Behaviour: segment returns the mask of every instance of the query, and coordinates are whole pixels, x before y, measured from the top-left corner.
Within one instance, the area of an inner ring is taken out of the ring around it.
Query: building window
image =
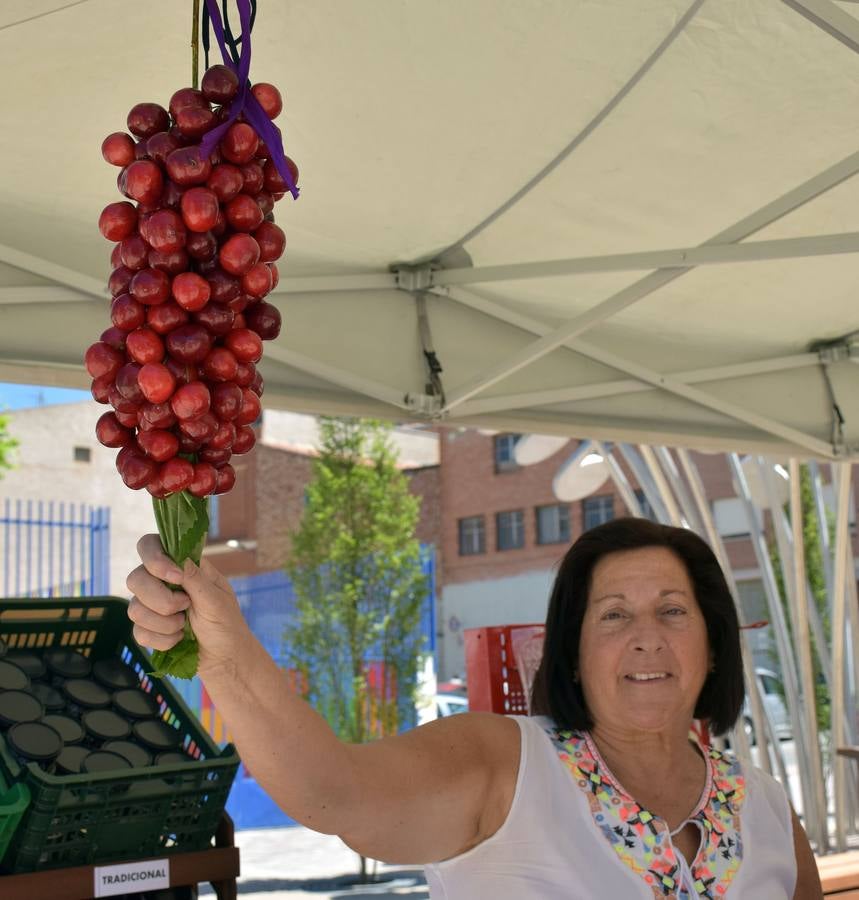
[[[508,471],[518,468],[514,455],[514,449],[521,435],[517,434],[502,434],[494,437],[494,455],[495,469],[496,473]]]
[[[651,505],[642,489],[638,489],[634,492],[641,511],[641,517],[646,518],[652,521],[657,521],[656,515]]]
[[[570,511],[568,505],[552,505],[548,506],[537,507],[536,511],[537,533],[537,544],[549,544],[565,542],[570,540]]]
[[[484,516],[475,516],[460,519],[458,523],[459,527],[459,552],[461,556],[482,554],[486,552],[485,539],[485,523]]]
[[[583,501],[583,516],[584,522],[583,527],[585,531],[614,519],[613,496],[609,495],[597,496],[588,498]]]
[[[521,548],[525,545],[524,534],[524,512],[520,510],[496,513],[497,550],[501,551]]]
[[[73,449],[73,461],[89,463],[91,460],[91,450],[87,447],[75,446]]]

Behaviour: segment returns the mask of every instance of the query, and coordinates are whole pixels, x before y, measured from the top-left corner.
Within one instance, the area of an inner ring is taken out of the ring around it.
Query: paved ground
[[[409,897],[413,900],[429,897],[422,871],[417,867],[390,867],[379,863],[378,874],[385,879],[380,885],[351,885],[359,870],[359,857],[336,837],[318,834],[302,827],[238,831],[235,842],[240,848],[242,874],[239,881],[239,893],[251,895],[255,900],[362,900],[377,900],[382,897]],[[214,896],[207,884],[201,887],[200,896]]]

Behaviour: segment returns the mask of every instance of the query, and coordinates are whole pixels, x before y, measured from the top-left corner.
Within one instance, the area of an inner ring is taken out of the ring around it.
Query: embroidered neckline
[[[674,849],[667,823],[640,805],[625,790],[610,770],[588,732],[559,731],[548,727],[548,732],[561,759],[586,797],[595,824],[623,863],[640,875],[652,890],[653,897],[663,900],[719,899],[723,897],[739,868],[743,856],[740,826],[740,811],[745,793],[745,782],[738,761],[712,748],[699,745],[707,764],[706,782],[698,803],[684,824],[697,824],[702,835],[699,850],[691,866]]]

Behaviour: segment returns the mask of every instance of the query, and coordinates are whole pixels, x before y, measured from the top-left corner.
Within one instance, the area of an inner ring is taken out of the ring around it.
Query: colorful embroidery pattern
[[[548,730],[559,755],[572,774],[579,788],[586,794],[594,822],[622,861],[645,880],[652,890],[654,898],[662,900],[717,900],[724,897],[742,862],[740,813],[745,791],[744,779],[737,761],[712,748],[702,748],[708,757],[708,775],[701,802],[687,821],[699,824],[704,838],[698,854],[690,867],[685,866],[674,849],[667,823],[645,809],[629,796],[614,778],[587,733]],[[683,883],[683,870],[691,869],[692,885]]]

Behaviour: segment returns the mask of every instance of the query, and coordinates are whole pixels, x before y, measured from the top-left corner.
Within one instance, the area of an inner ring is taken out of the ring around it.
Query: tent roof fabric
[[[859,191],[856,119],[859,95],[859,3],[824,0],[560,0],[537,2],[378,0],[370,5],[298,1],[259,4],[250,77],[275,83],[285,92],[284,144],[301,169],[302,198],[282,200],[275,212],[289,239],[274,300],[284,313],[284,333],[265,349],[266,404],[303,411],[451,421],[488,428],[820,458],[859,457],[859,352],[850,335],[859,328]],[[58,0],[8,0],[0,11],[0,43],[8,82],[0,152],[0,379],[75,386],[87,384],[81,354],[108,324],[106,281],[110,248],[95,228],[101,207],[118,199],[114,170],[99,157],[102,137],[124,127],[127,110],[141,100],[162,102],[190,80],[190,5],[158,0],[139,5],[90,0],[60,8]],[[416,297],[423,295],[429,341],[442,367],[443,396],[431,393]]]

